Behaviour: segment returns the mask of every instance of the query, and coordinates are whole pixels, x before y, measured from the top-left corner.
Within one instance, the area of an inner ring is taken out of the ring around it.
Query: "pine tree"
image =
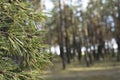
[[[44,68],[43,67],[49,63],[50,63],[49,58],[49,56],[45,50],[46,46],[44,43],[44,38],[45,40],[44,33],[45,31],[41,29],[39,23],[42,23],[42,20],[45,18],[42,13],[36,13],[29,7],[32,6],[28,3],[24,1],[16,0],[0,0],[0,80],[36,80],[35,73],[31,75],[31,71],[35,70],[39,71]]]

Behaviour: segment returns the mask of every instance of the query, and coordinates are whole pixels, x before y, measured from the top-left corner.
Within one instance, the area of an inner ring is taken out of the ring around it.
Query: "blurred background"
[[[37,13],[41,12],[45,13],[46,19],[45,23],[46,37],[45,43],[49,45],[49,47],[47,50],[52,56],[51,61],[53,62],[53,66],[50,66],[49,69],[45,70],[43,77],[44,77],[48,80],[118,80],[120,79],[119,74],[120,76],[120,0],[33,0],[35,1],[30,0],[33,2],[33,6],[32,6]]]

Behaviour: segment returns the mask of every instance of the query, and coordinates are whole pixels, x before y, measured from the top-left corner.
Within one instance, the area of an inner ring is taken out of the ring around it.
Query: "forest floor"
[[[116,62],[112,61],[113,62],[107,61],[100,61],[102,62],[98,62],[89,67],[86,67],[84,64],[80,63],[83,65],[78,65],[78,61],[76,64],[75,62],[71,64],[67,65],[67,66],[66,70],[62,70],[61,63],[57,63],[57,64],[55,63],[52,67],[51,66],[49,70],[44,71],[44,75],[43,73],[42,76],[45,80],[120,80],[120,62]]]

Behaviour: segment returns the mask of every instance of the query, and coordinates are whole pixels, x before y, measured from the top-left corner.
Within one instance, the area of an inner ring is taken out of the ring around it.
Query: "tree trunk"
[[[64,47],[63,42],[64,44],[63,38],[63,34],[62,30],[63,26],[62,19],[63,16],[62,15],[61,2],[61,0],[58,1],[59,5],[59,11],[60,9],[59,13],[60,15],[59,19],[58,32],[59,33],[58,36],[59,43],[60,49],[60,54],[62,62],[63,69],[65,69],[66,68],[65,59]]]

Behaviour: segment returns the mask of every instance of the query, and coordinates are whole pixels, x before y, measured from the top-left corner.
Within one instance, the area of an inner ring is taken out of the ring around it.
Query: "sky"
[[[82,7],[84,11],[85,10],[88,4],[89,0],[81,0],[83,5]]]
[[[45,5],[46,9],[46,10],[50,11],[54,6],[52,2],[49,0],[44,0]],[[90,0],[81,0],[82,4],[83,4],[82,9],[85,10],[89,1]],[[72,0],[73,1],[73,5],[76,5],[77,4],[77,0]],[[70,0],[66,1],[68,0],[63,0],[63,1],[67,2],[71,1]],[[61,0],[61,1],[62,1],[62,0]]]
[[[46,10],[50,10],[54,7],[53,3],[49,0],[44,0],[44,2]]]

